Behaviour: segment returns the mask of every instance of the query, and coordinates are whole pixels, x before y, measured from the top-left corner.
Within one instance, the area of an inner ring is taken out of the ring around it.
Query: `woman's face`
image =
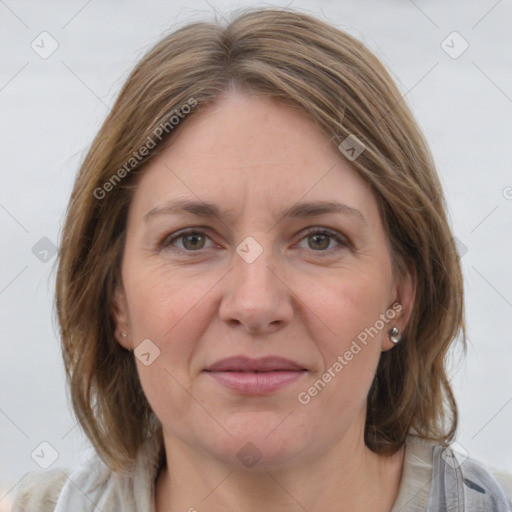
[[[148,165],[142,175],[129,211],[122,271],[122,287],[117,289],[113,310],[119,331],[126,331],[127,338],[117,337],[126,348],[135,349],[137,367],[146,398],[163,424],[166,443],[175,443],[227,463],[249,464],[247,456],[259,459],[259,467],[275,467],[299,457],[305,460],[323,454],[344,439],[362,443],[367,395],[382,351],[393,348],[387,331],[394,326],[404,329],[410,309],[412,292],[409,282],[394,280],[386,236],[373,192],[308,117],[272,100],[252,97],[236,91],[185,122],[171,145]],[[284,358],[292,362],[274,361],[274,366],[255,367],[236,360],[214,371],[217,363],[232,357],[250,358],[258,366],[263,358]]]

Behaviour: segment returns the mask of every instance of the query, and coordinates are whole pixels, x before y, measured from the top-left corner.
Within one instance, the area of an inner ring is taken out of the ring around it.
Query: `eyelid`
[[[189,251],[171,245],[174,243],[174,242],[185,236],[193,234],[199,234],[204,236],[209,239],[213,242],[212,238],[207,234],[208,228],[200,226],[198,227],[194,227],[184,228],[180,230],[170,233],[164,236],[160,243],[158,244],[160,248],[167,248],[171,246],[179,251],[191,253],[196,252],[200,253],[201,249],[196,251]]]
[[[350,241],[346,236],[335,230],[329,228],[317,226],[318,227],[313,227],[307,228],[301,232],[301,237],[299,240],[299,242],[308,237],[308,236],[319,235],[325,235],[330,237],[337,241],[339,245],[335,247],[325,250],[321,251],[317,251],[311,250],[311,252],[321,254],[327,255],[338,250],[345,248],[351,247],[352,245]]]

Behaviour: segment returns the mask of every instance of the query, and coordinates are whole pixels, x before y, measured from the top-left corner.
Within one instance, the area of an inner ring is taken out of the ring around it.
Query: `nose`
[[[233,327],[245,329],[251,334],[258,334],[262,335],[272,333],[288,324],[293,317],[294,311],[292,300],[292,294],[280,272],[273,263],[271,250],[266,248],[255,260],[250,263],[235,253],[234,266],[226,277],[225,286],[219,313],[221,320]]]

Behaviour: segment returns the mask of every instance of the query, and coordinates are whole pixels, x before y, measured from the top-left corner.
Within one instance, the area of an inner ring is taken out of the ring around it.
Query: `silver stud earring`
[[[393,328],[389,330],[389,333],[391,341],[395,344],[399,343],[400,342],[402,337],[398,328],[397,327],[393,327]]]
[[[123,331],[122,330],[121,335],[123,338],[126,338],[127,334]]]

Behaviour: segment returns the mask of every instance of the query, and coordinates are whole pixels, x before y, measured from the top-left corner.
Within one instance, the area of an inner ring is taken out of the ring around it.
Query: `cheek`
[[[137,368],[143,390],[152,408],[164,425],[175,425],[175,417],[186,418],[195,404],[190,398],[191,363],[194,353],[209,320],[208,303],[205,296],[207,289],[170,277],[170,273],[146,272],[137,279],[129,280],[126,286],[127,294],[131,299],[129,303],[131,326],[136,345],[148,338],[158,347],[159,355],[148,367],[137,359]]]
[[[328,382],[321,400],[333,400],[345,405],[361,401],[367,393],[380,358],[382,347],[381,343],[389,328],[389,319],[381,320],[390,304],[387,303],[391,283],[389,274],[382,268],[376,267],[372,269],[344,272],[339,277],[317,285],[304,301],[310,316],[309,325],[313,327],[310,334],[315,338],[322,360],[323,368],[319,368],[319,373]]]
[[[145,392],[152,405],[166,394],[173,396],[172,403],[180,407],[181,398],[187,399],[182,386],[188,387],[192,374],[198,369],[191,366],[193,356],[208,325],[211,321],[215,306],[208,291],[213,288],[219,277],[204,275],[199,278],[186,279],[176,269],[172,271],[163,266],[157,268],[146,265],[127,267],[124,276],[130,320],[130,328],[134,341],[134,348],[147,338],[158,347],[159,355],[149,367],[137,360],[140,378]],[[165,400],[168,408],[171,401]]]
[[[390,274],[383,268],[356,268],[341,271],[336,278],[327,279],[313,287],[309,286],[305,301],[312,311],[316,313],[337,341],[348,341],[375,324],[379,317],[391,306],[388,301],[391,284]]]
[[[180,276],[180,269],[153,268],[148,265],[135,267],[126,276],[126,288],[129,299],[129,307],[131,326],[137,339],[150,338],[163,347],[171,342],[177,347],[186,339],[176,334],[183,330],[185,325],[192,338],[198,321],[205,317],[198,314],[207,299],[206,294],[210,287],[204,275],[200,282],[193,279],[186,279]]]

